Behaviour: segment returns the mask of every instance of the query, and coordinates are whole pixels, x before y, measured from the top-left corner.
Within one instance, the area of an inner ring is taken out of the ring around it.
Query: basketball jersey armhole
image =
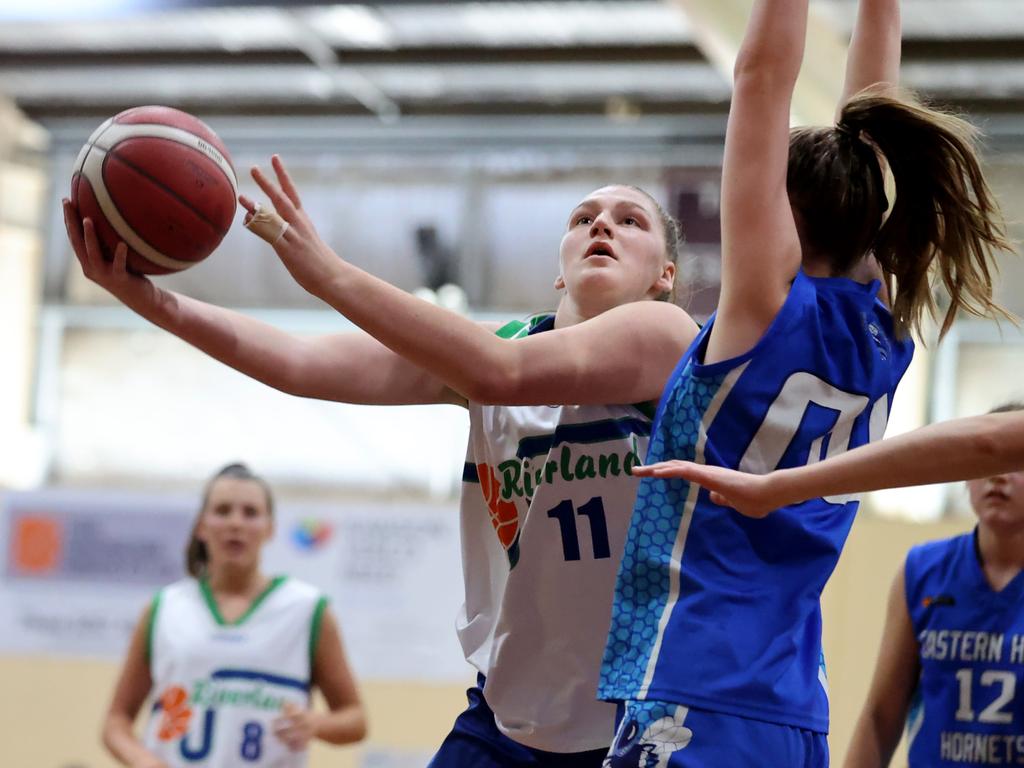
[[[313,673],[315,656],[319,641],[319,636],[321,629],[324,612],[328,603],[328,598],[322,595],[318,600],[314,608],[311,618],[309,644],[309,653],[310,681],[313,682]]]
[[[146,630],[146,660],[148,665],[152,666],[153,656],[153,647],[156,621],[162,595],[162,590],[157,592],[151,602],[149,615]]]

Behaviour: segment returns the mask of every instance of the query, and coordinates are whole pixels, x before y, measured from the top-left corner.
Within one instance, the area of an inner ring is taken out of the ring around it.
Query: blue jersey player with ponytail
[[[912,356],[909,332],[933,306],[928,279],[934,270],[949,288],[952,302],[942,327],[947,329],[957,311],[994,312],[989,276],[992,249],[1007,247],[996,208],[980,171],[970,126],[879,85],[845,100],[836,126],[789,131],[791,97],[803,55],[808,0],[756,0],[735,68],[735,86],[727,132],[722,181],[722,292],[719,308],[683,357],[666,385],[650,440],[647,462],[678,459],[759,473],[814,462],[882,437],[893,393]],[[828,700],[821,641],[820,594],[838,559],[858,506],[854,497],[818,498],[753,519],[711,502],[707,492],[670,473],[642,479],[620,569],[598,695],[620,704],[617,733],[605,764],[614,768],[817,768],[827,765]],[[862,84],[895,82],[899,45],[898,5],[894,0],[861,0],[861,29],[891,34],[891,45],[875,61],[877,75]],[[897,194],[887,220],[882,160],[892,169]],[[891,309],[878,280],[864,279],[875,272],[887,285]]]

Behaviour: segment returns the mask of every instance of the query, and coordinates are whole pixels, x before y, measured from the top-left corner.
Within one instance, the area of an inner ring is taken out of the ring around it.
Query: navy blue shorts
[[[607,754],[607,749],[576,753],[553,753],[530,748],[515,741],[502,733],[496,725],[494,715],[484,698],[482,691],[483,681],[481,676],[476,687],[467,690],[468,707],[457,719],[452,729],[429,764],[428,768],[600,768]]]
[[[673,703],[649,701],[628,701],[619,705],[615,739],[608,754],[607,768],[736,768],[740,766],[756,766],[760,768],[827,768],[829,763],[827,736],[822,733],[741,717],[691,708]]]

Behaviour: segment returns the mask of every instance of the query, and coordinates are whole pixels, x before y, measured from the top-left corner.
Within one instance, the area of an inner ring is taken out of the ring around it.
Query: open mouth
[[[608,243],[601,241],[599,241],[592,244],[587,250],[585,254],[585,258],[588,258],[592,256],[604,256],[610,258],[616,258],[614,251]]]

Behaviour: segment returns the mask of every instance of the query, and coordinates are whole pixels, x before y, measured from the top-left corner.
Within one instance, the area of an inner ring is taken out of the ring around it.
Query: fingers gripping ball
[[[122,240],[128,245],[128,269],[136,273],[163,274],[180,271],[204,259],[218,246],[230,227],[236,209],[237,181],[228,152],[218,136],[200,120],[184,112],[162,106],[146,106],[127,110],[107,120],[92,134],[78,155],[72,179],[72,200],[81,218],[92,218],[105,257],[111,260],[117,243]]]

